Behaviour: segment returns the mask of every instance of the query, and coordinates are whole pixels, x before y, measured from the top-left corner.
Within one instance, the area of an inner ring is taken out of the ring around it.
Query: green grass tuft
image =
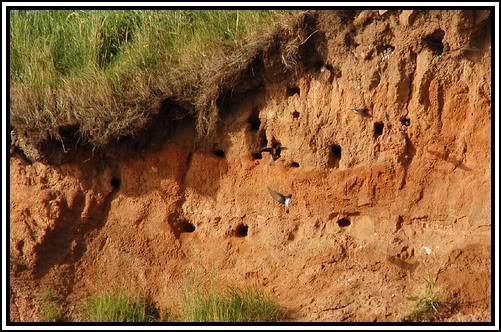
[[[231,288],[223,293],[216,293],[212,288],[207,292],[202,292],[198,291],[185,294],[181,320],[192,322],[270,322],[279,320],[282,315],[279,305],[271,298],[267,296],[262,292],[251,288],[241,290],[235,288]]]
[[[46,322],[60,322],[64,320],[64,316],[63,311],[58,301],[58,297],[53,290],[49,289],[43,289],[37,293],[37,296],[41,301],[40,320]]]
[[[41,320],[45,322],[59,322],[63,321],[63,316],[61,308],[56,304],[54,303],[45,303],[42,305],[41,312]]]
[[[423,293],[419,295],[413,295],[407,298],[415,302],[412,308],[408,314],[403,318],[403,321],[428,321],[433,319],[439,312],[439,310],[443,301],[442,296],[442,290],[435,288],[435,281],[432,277],[428,277],[424,279],[425,281],[425,289]]]
[[[152,322],[157,320],[149,305],[144,299],[128,297],[124,295],[101,295],[97,296],[94,296],[88,299],[84,306],[83,313],[83,317],[84,321],[93,322]]]

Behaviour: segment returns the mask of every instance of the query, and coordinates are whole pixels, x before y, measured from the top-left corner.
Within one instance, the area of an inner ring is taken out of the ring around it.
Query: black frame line
[[[464,6],[453,5],[449,6],[419,6],[414,3],[407,6],[400,4],[393,5],[355,6],[318,6],[296,5],[292,1],[283,6],[262,6],[244,7],[236,5],[226,6],[188,6],[170,6],[166,5],[142,6],[111,5],[97,6],[93,5],[89,6],[52,6],[48,5],[32,6],[6,5],[6,12],[7,21],[6,28],[6,45],[10,45],[10,24],[11,10],[91,10],[95,9],[106,10],[236,10],[269,10],[280,9],[303,10],[336,10],[359,9],[369,10],[384,9],[398,10],[403,9],[428,10],[432,9],[445,10],[491,10],[493,18],[491,20],[491,136],[491,268],[491,322],[353,322],[280,322],[246,323],[224,323],[164,322],[142,323],[121,323],[65,322],[11,322],[10,307],[10,210],[5,211],[9,221],[6,225],[6,234],[8,247],[6,251],[6,260],[5,265],[7,274],[6,281],[8,298],[6,300],[6,326],[117,326],[138,326],[145,327],[168,326],[241,326],[263,327],[268,326],[363,326],[399,326],[403,327],[410,326],[422,327],[429,326],[495,326],[495,265],[494,265],[497,246],[495,239],[495,185],[495,93],[496,89],[495,82],[495,45],[496,41],[495,20],[496,11],[494,6],[469,6],[463,2]],[[6,74],[7,94],[6,107],[10,110],[10,49],[6,47],[6,59],[9,66]],[[7,196],[10,204],[10,155],[5,148],[6,174],[6,182]],[[10,124],[10,111],[6,115],[7,123],[4,125]],[[10,144],[10,136],[7,132],[6,142]]]

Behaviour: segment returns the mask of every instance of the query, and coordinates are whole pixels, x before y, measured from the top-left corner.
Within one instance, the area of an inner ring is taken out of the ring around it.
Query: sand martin
[[[285,210],[288,214],[288,210],[292,202],[292,194],[286,195],[284,195],[275,191],[274,191],[268,187],[268,190],[273,198],[273,199],[282,204],[285,206]]]
[[[287,148],[282,146],[281,144],[275,144],[271,146],[273,147],[267,147],[260,150],[261,154],[263,152],[269,152],[272,156],[273,161],[275,161],[280,158],[280,155],[282,150],[286,150]]]
[[[364,107],[365,108],[358,108],[352,109],[352,111],[364,117],[370,117],[371,115],[369,113],[368,109]]]

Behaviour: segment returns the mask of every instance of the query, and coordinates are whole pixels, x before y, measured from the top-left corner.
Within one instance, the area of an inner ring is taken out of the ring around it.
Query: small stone
[[[424,246],[422,247],[424,251],[427,255],[431,255],[432,251],[432,248],[429,246]]]
[[[369,11],[362,11],[353,21],[353,25],[356,27],[360,27],[368,20],[371,15],[371,12]]]
[[[415,10],[403,10],[399,17],[399,21],[401,25],[405,26],[409,26],[412,25],[415,17]]]

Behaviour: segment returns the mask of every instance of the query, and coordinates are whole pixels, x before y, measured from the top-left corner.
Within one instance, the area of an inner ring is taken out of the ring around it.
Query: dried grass
[[[166,53],[173,47],[155,51],[155,56],[150,56],[148,43],[154,43],[154,37],[163,31],[155,30],[152,36],[142,33],[133,41],[121,41],[118,46],[105,38],[120,38],[113,34],[118,29],[118,36],[124,24],[128,28],[120,33],[131,38],[133,29],[149,18],[140,13],[126,14],[117,13],[116,25],[108,25],[104,19],[96,19],[93,27],[101,44],[94,42],[93,46],[99,50],[96,64],[78,68],[78,61],[71,61],[60,55],[67,62],[53,70],[40,70],[40,75],[26,74],[43,66],[54,67],[50,57],[42,54],[48,50],[42,48],[30,70],[21,69],[20,62],[28,56],[21,54],[24,48],[11,46],[11,54],[18,54],[11,59],[11,74],[14,78],[11,82],[11,126],[19,133],[48,133],[34,136],[63,140],[60,129],[69,126],[75,128],[80,142],[102,147],[123,137],[139,135],[161,110],[157,109],[162,100],[170,99],[183,106],[185,116],[193,118],[198,138],[206,138],[215,133],[224,100],[260,87],[265,82],[301,71],[300,48],[316,33],[310,21],[314,14],[307,12],[286,13],[281,12],[262,18],[247,18],[246,22],[237,14],[237,25],[247,24],[246,32],[233,36],[230,43],[215,36],[215,32],[203,30],[207,24],[219,24],[225,16],[218,13],[215,18],[202,12],[206,21],[201,26],[203,32],[194,37],[172,56]],[[25,27],[11,36],[13,43],[22,38]],[[96,50],[84,49],[81,56],[86,59]],[[141,45],[146,45],[147,50],[133,50]],[[178,40],[187,35],[179,29]],[[79,41],[73,41],[74,47],[82,47]],[[116,60],[109,52],[115,48]],[[145,67],[144,61],[154,63]],[[253,74],[255,79],[250,81],[248,76]],[[81,12],[72,16],[85,16]],[[109,46],[103,51],[103,43]],[[16,30],[11,21],[11,27]]]

